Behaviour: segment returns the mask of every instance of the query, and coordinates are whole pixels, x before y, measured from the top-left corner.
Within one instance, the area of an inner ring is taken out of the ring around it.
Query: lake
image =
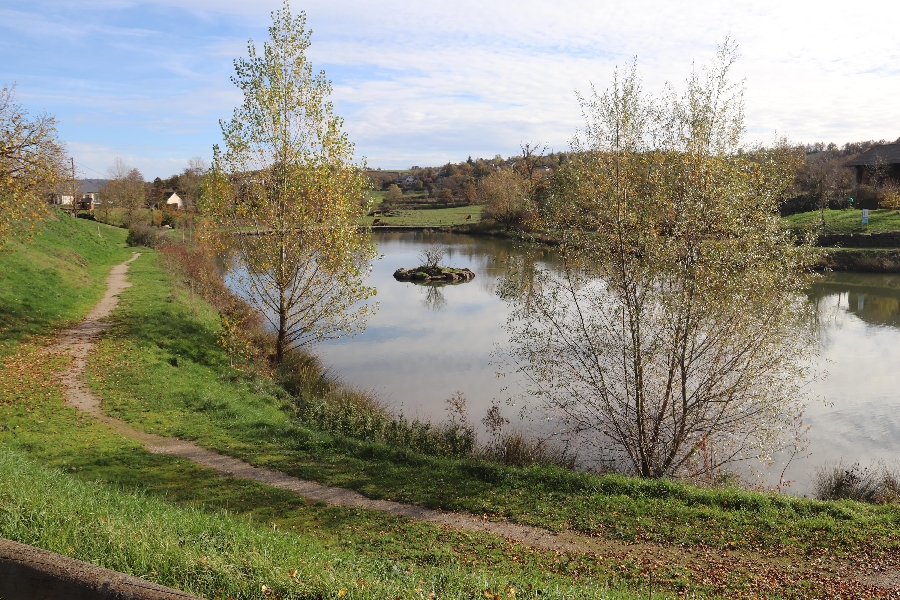
[[[499,403],[507,417],[521,428],[540,428],[539,420],[520,422],[517,416],[520,406],[510,406],[505,401],[519,391],[515,374],[499,377],[493,351],[508,340],[503,328],[509,309],[495,294],[495,286],[503,271],[503,259],[517,251],[509,240],[439,233],[385,232],[373,234],[383,258],[375,262],[368,284],[376,287],[379,310],[369,321],[366,331],[354,337],[326,342],[315,349],[332,373],[348,384],[374,392],[391,409],[411,417],[440,420],[446,416],[444,400],[459,390],[468,398],[471,418],[477,424],[493,403]],[[792,461],[784,477],[793,481],[788,493],[807,494],[817,466],[841,460],[866,466],[882,459],[892,465],[900,453],[900,275],[830,273],[809,291],[810,300],[816,304],[821,325],[819,368],[828,372],[826,379],[808,382],[812,396],[826,399],[810,403],[804,421],[810,426],[808,450]],[[419,252],[430,243],[445,243],[451,251],[442,264],[470,268],[477,274],[474,281],[454,286],[430,287],[395,281],[392,276],[396,268],[417,266]],[[769,485],[777,483],[783,466],[779,462],[763,480]],[[552,249],[545,250],[545,260],[553,262]]]

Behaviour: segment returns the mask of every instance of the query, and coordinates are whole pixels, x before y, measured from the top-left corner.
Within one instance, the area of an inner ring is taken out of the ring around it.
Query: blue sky
[[[291,3],[294,13],[305,9],[313,36],[309,55],[316,69],[324,69],[334,85],[333,100],[358,153],[372,167],[397,168],[516,153],[520,141],[540,141],[562,151],[582,120],[574,92],[606,87],[614,68],[636,57],[647,90],[659,90],[665,81],[682,82],[695,64],[707,63],[728,34],[738,43],[742,57],[735,70],[736,79],[745,79],[748,139],[766,142],[781,134],[797,142],[896,139],[900,134],[900,47],[896,40],[900,2],[875,2],[859,8],[847,3],[757,0],[748,2],[558,0],[554,2],[519,0],[432,2],[316,0]],[[118,155],[151,178],[180,172],[192,156],[210,158],[212,145],[220,140],[219,119],[228,119],[241,98],[229,79],[234,58],[245,55],[247,40],[264,41],[271,14],[281,1],[191,0],[168,1],[84,0],[79,2],[4,0],[0,8],[0,85],[16,84],[19,101],[34,113],[45,109],[58,117],[60,134],[85,177],[101,177]]]

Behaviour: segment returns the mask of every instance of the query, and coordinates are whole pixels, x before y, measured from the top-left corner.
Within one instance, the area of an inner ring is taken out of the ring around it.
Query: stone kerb
[[[7,600],[56,599],[81,600],[203,600],[195,596],[173,589],[24,544],[0,538],[0,598]]]

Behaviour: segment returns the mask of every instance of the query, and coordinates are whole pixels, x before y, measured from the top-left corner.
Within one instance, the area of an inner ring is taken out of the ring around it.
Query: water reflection
[[[900,276],[857,273],[831,273],[810,288],[809,297],[816,307],[820,326],[820,348],[819,367],[828,373],[826,378],[809,383],[810,391],[821,400],[811,404],[804,419],[809,426],[809,457],[790,467],[787,478],[795,481],[794,493],[807,493],[817,467],[842,460],[846,463],[860,462],[864,466],[883,460],[893,465],[900,456],[900,394],[898,390],[900,361]]]
[[[507,305],[496,297],[495,290],[507,257],[523,258],[521,250],[507,240],[440,234],[384,232],[375,237],[384,258],[376,262],[368,284],[378,287],[379,312],[370,320],[367,330],[356,338],[332,341],[316,349],[326,363],[348,383],[371,390],[407,415],[441,420],[445,417],[444,401],[459,389],[469,397],[472,421],[477,423],[495,402],[500,402],[506,417],[516,420],[519,407],[504,404],[518,385],[515,373],[499,378],[491,355],[496,345],[508,343],[502,327],[508,314]],[[807,494],[817,466],[839,460],[867,465],[879,460],[891,462],[900,456],[900,394],[898,390],[900,359],[900,275],[832,273],[815,284],[808,293],[820,323],[821,353],[817,369],[829,372],[825,379],[808,382],[809,392],[819,400],[810,404],[804,419],[810,427],[807,453],[794,459],[784,477],[795,482],[788,493]],[[435,242],[449,245],[446,265],[471,268],[477,275],[471,283],[436,288],[395,281],[391,275],[398,268],[412,266],[423,246]],[[552,249],[537,249],[536,261],[553,264]],[[782,466],[777,464],[761,483],[777,484]]]
[[[442,285],[428,284],[427,283],[419,286],[424,289],[424,296],[422,300],[422,305],[426,308],[434,312],[438,312],[447,306],[447,299],[441,291]]]

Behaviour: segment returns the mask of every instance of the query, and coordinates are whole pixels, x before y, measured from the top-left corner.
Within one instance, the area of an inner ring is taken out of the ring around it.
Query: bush
[[[518,431],[504,433],[493,443],[481,449],[478,455],[487,460],[504,464],[522,467],[534,465],[553,465],[572,470],[576,467],[576,455],[570,454],[566,448],[557,445],[548,440],[530,437]]]
[[[900,210],[900,188],[893,186],[884,188],[883,196],[879,203],[879,208],[895,210]]]
[[[163,240],[164,233],[158,229],[141,223],[134,223],[129,228],[129,232],[125,242],[129,246],[139,246],[153,248],[161,244]]]
[[[897,502],[900,498],[900,475],[882,464],[877,467],[871,467],[861,468],[858,462],[846,467],[842,462],[832,466],[827,465],[817,470],[814,486],[815,496],[821,500],[833,500],[848,499],[863,502],[883,504]]]

